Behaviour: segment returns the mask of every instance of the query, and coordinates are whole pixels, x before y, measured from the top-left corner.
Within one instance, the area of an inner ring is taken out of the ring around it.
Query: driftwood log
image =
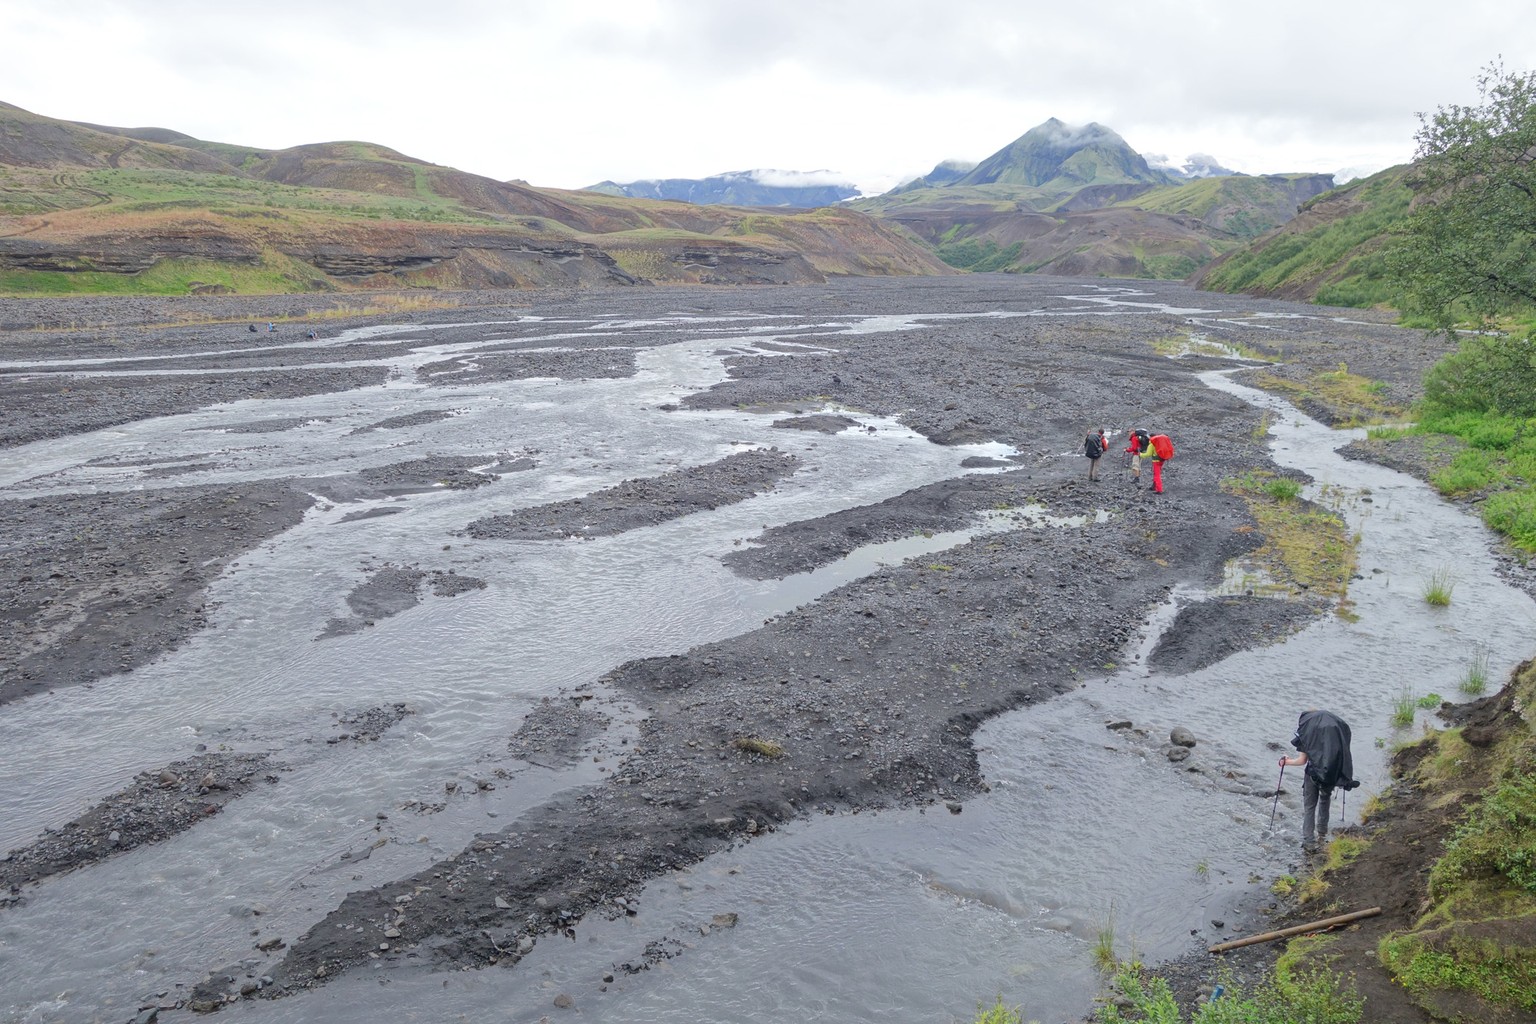
[[[1208,952],[1219,953],[1245,946],[1327,929],[1378,915],[1383,911],[1379,906],[1304,924],[1236,939],[1209,947]]]

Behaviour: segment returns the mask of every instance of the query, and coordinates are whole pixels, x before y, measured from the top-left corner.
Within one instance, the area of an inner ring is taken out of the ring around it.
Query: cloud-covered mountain
[[[1182,164],[1175,164],[1162,154],[1145,154],[1145,158],[1154,169],[1160,170],[1182,179],[1192,179],[1235,175],[1240,173],[1220,164],[1214,156],[1202,153],[1194,153],[1187,156]]]
[[[678,178],[641,180],[624,183],[606,181],[590,186],[585,190],[622,197],[681,201],[701,205],[734,205],[738,206],[812,208],[832,205],[861,194],[843,174],[826,170],[806,172],[771,169],[755,169],[746,171],[728,172],[701,179]]]

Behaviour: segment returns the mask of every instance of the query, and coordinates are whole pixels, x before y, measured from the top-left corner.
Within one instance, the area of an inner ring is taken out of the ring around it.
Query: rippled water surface
[[[833,435],[771,429],[766,415],[658,410],[723,378],[722,353],[817,359],[817,336],[899,330],[931,317],[847,317],[815,322],[682,316],[653,321],[523,322],[507,328],[529,350],[663,329],[684,340],[638,351],[635,377],[575,381],[536,379],[436,390],[412,384],[414,369],[488,345],[438,343],[427,326],[370,329],[315,345],[421,339],[390,361],[392,384],[335,395],[237,403],[16,448],[0,459],[0,493],[8,497],[348,473],[429,455],[532,456],[538,465],[485,486],[362,503],[320,502],[300,523],[244,558],[212,587],[213,626],[181,649],[130,675],[0,708],[0,848],[17,847],[148,769],[188,755],[192,746],[271,751],[292,770],[184,835],[51,881],[26,905],[0,913],[0,1017],[12,1021],[131,1019],[139,1000],[250,952],[250,906],[262,905],[261,934],[296,937],[352,891],[415,872],[562,789],[598,780],[594,764],[554,772],[511,758],[505,740],[528,707],[634,657],[668,654],[741,633],[882,564],[964,542],[973,530],[863,549],[840,566],[781,581],[740,580],[719,559],[767,526],[809,519],[961,474],[966,458],[1009,454],[1000,446],[940,447],[891,420],[859,415],[860,428]],[[990,790],[953,815],[940,808],[802,821],[649,885],[637,917],[582,923],[575,941],[547,938],[513,971],[347,977],[309,994],[230,1007],[225,1016],[277,1021],[540,1020],[569,991],[583,1019],[613,1021],[949,1020],[998,995],[1044,1021],[1078,1016],[1097,986],[1090,948],[1111,921],[1122,951],[1170,957],[1207,938],[1256,875],[1274,876],[1293,860],[1299,784],[1281,803],[1281,829],[1267,833],[1276,754],[1302,708],[1321,702],[1353,723],[1360,798],[1382,783],[1392,704],[1404,683],[1449,695],[1480,645],[1496,678],[1523,656],[1530,629],[1487,630],[1486,623],[1532,624],[1532,602],[1496,579],[1480,528],[1408,477],[1335,455],[1349,435],[1324,428],[1277,400],[1210,374],[1207,383],[1272,409],[1275,459],[1316,478],[1307,495],[1339,509],[1360,537],[1355,622],[1324,615],[1287,641],[1184,676],[1150,675],[1140,666],[1180,605],[1209,595],[1187,590],[1147,614],[1142,647],[1064,697],[990,721],[977,736]],[[778,446],[805,464],[768,494],[651,528],[583,542],[476,541],[460,533],[472,520],[718,459],[751,446]],[[370,568],[390,562],[480,577],[487,589],[424,602],[359,633],[317,640]],[[318,743],[337,710],[406,701],[416,712],[372,745]],[[444,782],[499,770],[515,780],[418,818],[396,811],[403,802],[443,800]],[[1161,757],[1160,742],[1174,724],[1193,729],[1209,772],[1191,774]],[[671,956],[600,991],[594,980],[659,943]],[[1421,599],[1424,580],[1449,565],[1456,573],[1453,605],[1433,610]],[[449,409],[452,415],[407,430],[352,432],[391,417]],[[230,425],[284,418],[304,425],[261,435],[224,432]],[[77,360],[76,373],[135,372],[108,360]],[[160,480],[146,473],[180,461],[214,465]],[[342,522],[373,505],[404,509],[397,515]],[[1104,728],[1113,720],[1134,721],[1150,738]],[[628,708],[608,704],[621,731],[635,721]],[[735,927],[708,927],[717,914],[738,914]]]

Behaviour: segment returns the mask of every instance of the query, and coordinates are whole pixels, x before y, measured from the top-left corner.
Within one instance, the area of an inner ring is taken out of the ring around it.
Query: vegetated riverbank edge
[[[997,440],[1017,447],[1014,469],[945,482],[767,536],[753,553],[753,575],[824,565],[859,544],[966,525],[976,513],[1038,499],[1055,514],[1089,516],[1108,505],[1111,522],[1075,531],[1018,530],[975,541],[945,554],[943,568],[889,567],[749,634],[665,659],[622,665],[601,682],[647,711],[638,744],[610,752],[622,759],[610,782],[555,802],[419,876],[351,896],[314,929],[235,966],[220,964],[190,1001],[209,1009],[249,987],[247,994],[272,995],[323,982],[391,947],[384,959],[401,965],[514,963],[539,936],[560,933],[586,912],[623,913],[640,884],[675,865],[685,865],[793,818],[919,801],[960,806],[981,786],[970,731],[992,713],[1050,697],[1123,650],[1135,623],[1179,581],[1213,581],[1226,560],[1258,543],[1241,501],[1222,492],[1220,479],[1253,469],[1272,470],[1256,413],[1194,381],[1194,370],[1242,364],[1210,356],[1168,361],[1153,346],[1168,336],[1204,330],[1187,311],[1132,318],[967,319],[902,333],[839,338],[825,357],[731,360],[732,379],[686,401],[790,417],[834,399],[840,405],[899,415],[937,443]],[[7,562],[15,592],[35,595],[37,613],[22,620],[0,700],[146,663],[199,627],[197,600],[208,578],[303,509],[288,481],[262,481],[262,517],[237,512],[210,524],[222,529],[188,530],[177,516],[128,533],[143,539],[115,552],[69,528],[89,521],[104,530],[133,519],[105,495],[75,514],[57,500],[0,502],[0,516],[35,558],[56,567],[41,576]],[[189,320],[180,303],[78,299],[78,307],[53,305],[48,316],[104,326],[7,337],[3,359],[20,362],[68,353],[151,360],[200,353],[211,373],[148,384],[71,380],[69,403],[31,400],[57,382],[6,372],[6,444],[88,430],[123,412],[105,391],[91,409],[91,388],[143,388],[129,418],[272,392],[270,367],[219,376],[248,357],[230,350],[272,340],[240,323],[141,326],[147,320]],[[653,316],[659,310],[746,310],[768,315],[1036,310],[1041,296],[1111,293],[1145,283],[999,278],[821,288],[618,292],[527,299],[518,307],[444,306],[410,314],[428,322],[512,319],[524,315]],[[1273,321],[1223,323],[1220,340],[1320,373],[1341,363],[1409,398],[1440,347],[1352,310],[1345,323],[1318,316],[1273,331]],[[1081,460],[1059,457],[1101,422],[1118,430],[1144,423],[1176,431],[1183,457],[1171,464],[1169,493],[1155,498],[1112,481],[1088,485]],[[160,634],[95,668],[83,652],[106,635],[93,626],[61,634],[61,605],[103,621],[139,580],[157,580],[154,629],[130,627],[118,641]],[[543,758],[577,756],[580,746],[550,752],[544,735],[592,735],[601,730],[582,700],[529,719],[508,742]],[[1292,608],[1248,606],[1208,625],[1214,656],[1263,642],[1289,625]],[[1155,287],[1164,301],[1195,309],[1305,314],[1304,307]],[[302,365],[284,371],[296,392],[377,384],[377,367],[361,366],[314,381]],[[593,375],[580,354],[535,368],[574,379]],[[321,324],[327,334],[346,326],[402,322],[402,315],[360,316]],[[271,302],[219,299],[256,322],[270,318]],[[70,660],[30,663],[17,683],[13,661],[45,651]],[[559,530],[558,510],[546,507],[530,528]],[[26,309],[0,302],[0,321],[25,319]],[[756,470],[764,487],[782,468],[766,462]],[[228,504],[229,493],[187,499]],[[518,886],[492,888],[491,871]]]

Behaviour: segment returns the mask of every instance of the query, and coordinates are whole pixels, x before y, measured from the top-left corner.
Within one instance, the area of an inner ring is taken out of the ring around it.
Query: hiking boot
[[[1319,848],[1318,844],[1315,840],[1309,839],[1304,839],[1301,844],[1303,853],[1310,856],[1316,854]]]

